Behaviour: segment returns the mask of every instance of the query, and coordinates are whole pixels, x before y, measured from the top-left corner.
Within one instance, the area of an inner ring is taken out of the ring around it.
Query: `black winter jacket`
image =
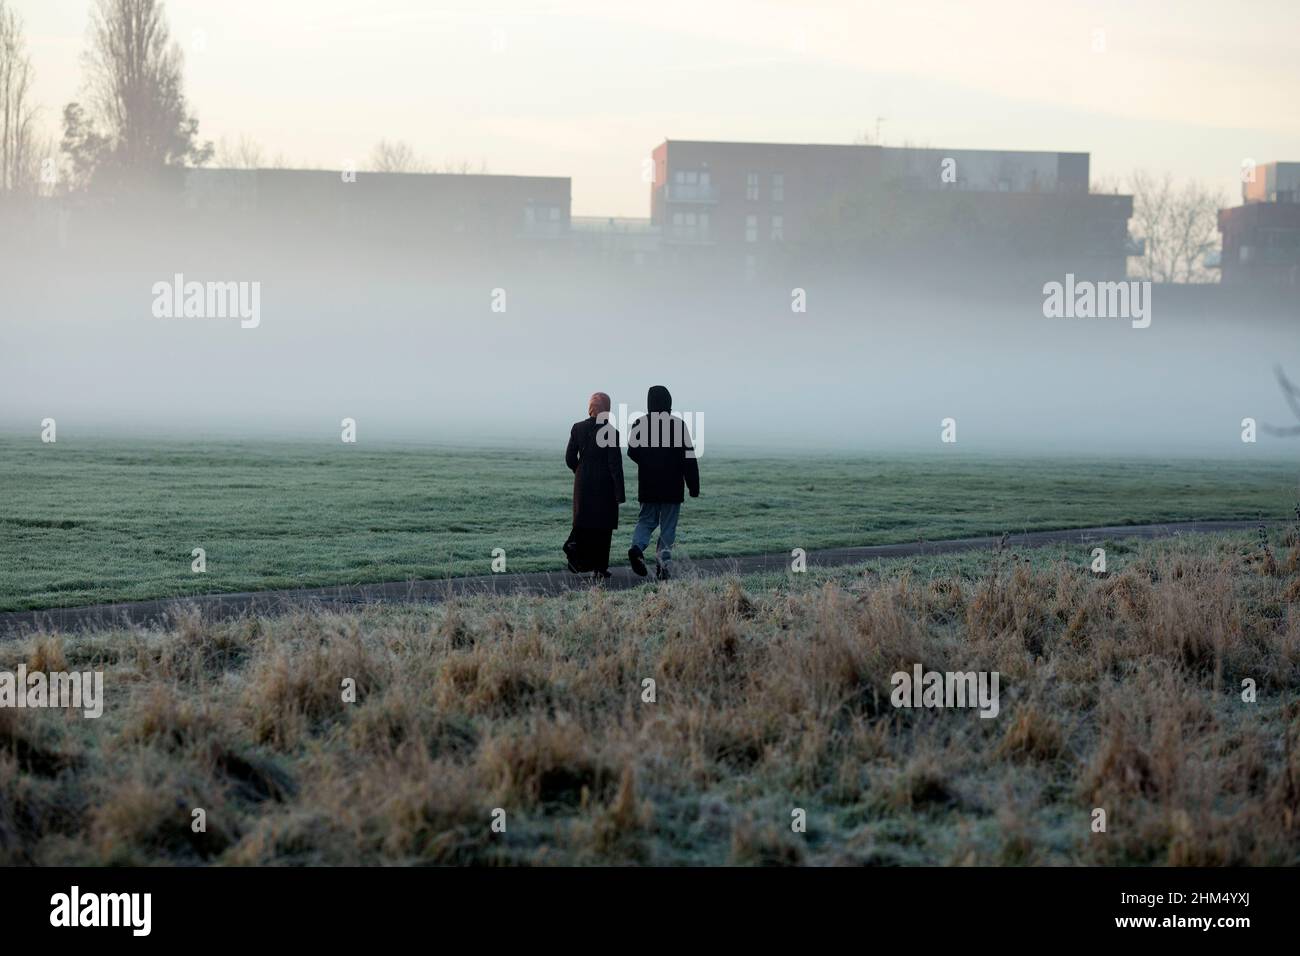
[[[635,420],[630,427],[628,457],[638,464],[638,501],[653,503],[681,503],[684,499],[683,488],[689,491],[691,497],[698,497],[700,490],[698,462],[694,455],[686,453],[693,450],[689,431],[681,417],[671,415],[671,394],[664,386],[652,386],[647,395],[647,415]]]

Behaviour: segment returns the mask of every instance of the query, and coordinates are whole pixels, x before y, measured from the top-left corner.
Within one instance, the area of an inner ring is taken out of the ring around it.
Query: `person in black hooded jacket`
[[[656,578],[663,581],[670,577],[669,565],[684,489],[693,497],[698,497],[700,489],[698,464],[689,431],[681,417],[671,415],[671,394],[665,386],[652,386],[647,395],[647,414],[635,420],[629,428],[628,455],[638,466],[638,497],[641,507],[628,555],[631,566],[639,576],[649,573],[643,557],[655,528],[660,529],[656,551]]]
[[[563,547],[571,572],[591,571],[597,584],[609,578],[608,566],[612,532],[618,525],[618,507],[626,500],[619,432],[608,420],[612,399],[604,392],[595,392],[589,399],[588,418],[573,424],[565,455],[566,464],[574,474],[572,532]]]

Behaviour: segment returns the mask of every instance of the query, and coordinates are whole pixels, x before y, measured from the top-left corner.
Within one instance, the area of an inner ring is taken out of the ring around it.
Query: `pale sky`
[[[1300,3],[1295,0],[1055,0],[831,2],[827,0],[537,0],[533,3],[473,0],[168,0],[166,14],[186,57],[186,91],[204,139],[249,137],[294,165],[334,168],[363,161],[380,138],[405,139],[434,164],[469,161],[495,173],[572,176],[574,215],[649,215],[642,160],[665,138],[847,143],[878,127],[885,145],[1086,151],[1092,154],[1093,180],[1147,168],[1205,180],[1238,201],[1241,161],[1300,160]],[[62,107],[78,95],[90,0],[8,0],[25,22],[46,129],[56,136]]]

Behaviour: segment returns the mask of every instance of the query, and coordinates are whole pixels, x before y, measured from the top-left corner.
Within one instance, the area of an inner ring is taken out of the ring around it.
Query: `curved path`
[[[337,608],[373,603],[436,602],[452,597],[491,594],[551,595],[590,587],[589,577],[561,571],[486,575],[428,580],[190,596],[179,598],[32,611],[0,613],[0,637],[15,637],[34,629],[68,630],[117,625],[145,625],[162,622],[178,610],[196,606],[207,619],[222,619],[250,613],[275,614],[306,606]],[[985,537],[807,551],[807,566],[822,567],[852,564],[870,560],[941,554],[998,547],[1025,548],[1062,543],[1090,544],[1127,538],[1152,539],[1188,534],[1258,529],[1260,521],[1195,521],[1033,532],[996,537]],[[790,553],[781,552],[748,556],[693,560],[675,558],[673,565],[676,576],[710,576],[729,573],[745,574],[789,569]],[[618,589],[634,587],[654,579],[636,577],[627,566],[614,569],[608,587]]]

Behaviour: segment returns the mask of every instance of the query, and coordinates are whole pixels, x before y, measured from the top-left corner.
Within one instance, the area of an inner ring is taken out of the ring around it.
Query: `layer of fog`
[[[1300,374],[1298,322],[1222,306],[1207,312],[1154,298],[1150,328],[1135,329],[1127,319],[1048,319],[1036,290],[995,297],[831,277],[806,280],[807,312],[791,311],[791,281],[645,279],[632,273],[601,275],[577,268],[483,269],[462,276],[327,266],[276,270],[270,263],[235,274],[188,269],[186,279],[260,281],[260,325],[243,329],[238,318],[154,318],[154,282],[171,281],[178,264],[159,258],[155,267],[123,269],[51,258],[5,268],[0,301],[0,429],[36,435],[44,417],[57,419],[60,440],[117,432],[179,437],[291,435],[337,442],[343,417],[354,418],[360,439],[560,447],[596,388],[638,411],[651,384],[668,385],[677,409],[704,414],[705,454],[730,450],[784,453],[813,450],[1135,454],[1295,454],[1300,441],[1261,434],[1255,446],[1241,442],[1242,419],[1295,425],[1271,374],[1277,362]],[[956,420],[956,446],[939,441],[944,418]],[[494,288],[505,290],[505,312],[493,308]]]

